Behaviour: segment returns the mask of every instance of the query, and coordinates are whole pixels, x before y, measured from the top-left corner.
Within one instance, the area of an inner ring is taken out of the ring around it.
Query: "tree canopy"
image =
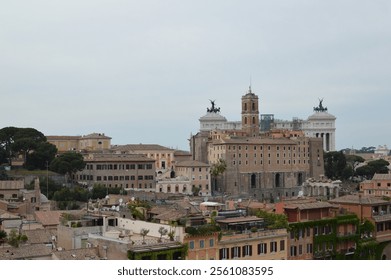
[[[83,170],[86,164],[84,161],[83,157],[80,153],[74,152],[67,152],[60,155],[53,160],[50,165],[50,170],[65,175],[69,175],[72,179],[72,175],[78,171],[79,171]]]
[[[47,140],[43,133],[33,128],[6,127],[1,129],[0,130],[0,164],[5,163],[11,164],[11,160],[19,156],[23,156],[25,163],[25,167],[32,169],[45,169],[47,163],[51,162],[57,152],[57,148],[53,145],[47,142]]]
[[[218,190],[217,183],[217,178],[225,172],[227,168],[227,164],[223,159],[219,159],[219,161],[211,166],[210,173],[212,177],[212,182],[214,185],[214,190]]]
[[[388,167],[390,163],[387,161],[383,159],[377,159],[379,160],[374,160],[367,163],[369,164],[360,167],[356,169],[356,174],[360,176],[362,176],[368,179],[370,179],[377,173],[383,174],[387,174],[389,171]]]
[[[345,155],[342,151],[338,151],[340,152],[329,152],[324,155],[324,161],[325,174],[328,178],[333,179],[345,179],[346,177],[350,177],[351,172],[349,172],[349,168],[347,165],[347,161]]]

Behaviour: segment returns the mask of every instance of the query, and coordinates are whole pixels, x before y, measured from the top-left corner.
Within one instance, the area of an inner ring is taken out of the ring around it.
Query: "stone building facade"
[[[193,159],[213,165],[223,159],[227,166],[222,175],[217,178],[217,186],[213,186],[213,192],[237,196],[248,196],[262,200],[273,200],[285,197],[297,196],[303,183],[309,178],[318,178],[324,174],[323,151],[324,140],[320,137],[309,137],[300,127],[298,130],[288,129],[271,130],[267,132],[260,131],[260,124],[259,97],[250,89],[241,98],[241,125],[231,129],[221,129],[223,118],[214,110],[208,108],[208,128],[204,124],[205,118],[200,119],[201,126],[200,132],[190,138],[190,148],[193,155]],[[215,130],[211,122],[213,112],[218,123]]]
[[[318,139],[304,137],[293,139],[272,139],[257,137],[236,138],[221,134],[216,134],[214,139],[209,146],[208,153],[209,160],[212,164],[222,159],[226,162],[227,167],[221,179],[220,186],[224,186],[224,188],[216,191],[237,195],[247,195],[259,199],[276,199],[284,197],[288,197],[297,196],[304,181],[311,177],[319,177],[323,172],[323,157],[322,142]]]

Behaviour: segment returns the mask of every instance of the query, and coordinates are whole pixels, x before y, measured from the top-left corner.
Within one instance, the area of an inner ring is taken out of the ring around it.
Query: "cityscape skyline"
[[[390,44],[391,4],[386,1],[330,1],[326,3],[303,1],[247,1],[246,5],[235,1],[164,1],[117,1],[115,6],[111,1],[69,1],[55,4],[44,0],[5,3],[1,15],[3,27],[0,31],[1,95],[4,101],[0,106],[0,126],[32,127],[47,135],[84,135],[96,132],[104,133],[112,139],[112,144],[147,143],[188,150],[188,138],[199,131],[199,118],[206,114],[210,99],[215,101],[228,121],[240,121],[240,100],[251,84],[254,93],[259,95],[260,114],[274,114],[276,119],[290,120],[294,117],[306,120],[322,97],[330,114],[336,116],[336,150],[389,144],[391,132],[384,127],[388,116],[391,65]]]

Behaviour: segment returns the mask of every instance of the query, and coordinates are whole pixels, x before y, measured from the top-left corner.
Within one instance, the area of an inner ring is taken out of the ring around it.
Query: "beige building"
[[[147,157],[155,160],[156,170],[157,174],[163,174],[169,172],[175,168],[177,162],[190,159],[191,155],[188,153],[169,148],[154,144],[129,144],[127,145],[118,145],[113,147],[112,150],[115,152],[121,152],[139,154],[144,155]]]
[[[278,229],[270,230],[263,227],[263,219],[250,216],[246,217],[228,218],[221,220],[216,220],[223,230],[222,239],[218,242],[219,254],[218,259],[223,260],[227,260],[231,259],[238,260],[287,260],[287,239],[288,235],[286,229]]]
[[[155,161],[143,155],[137,154],[128,154],[122,153],[118,154],[106,153],[92,153],[84,156],[84,161],[87,163],[85,169],[76,173],[76,178],[79,183],[90,186],[94,184],[100,184],[109,187],[120,187],[126,189],[150,191],[155,191]]]
[[[0,200],[13,201],[18,201],[21,195],[21,190],[24,189],[24,180],[8,180],[6,181],[0,181]]]
[[[211,190],[210,169],[209,165],[201,162],[195,161],[183,161],[176,164],[175,173],[176,176],[188,178],[190,179],[190,186],[192,191],[198,190],[198,195],[203,196],[211,196]]]
[[[92,134],[81,136],[46,136],[48,142],[56,146],[59,153],[70,151],[100,151],[107,150],[111,148],[111,138],[104,135],[104,133],[92,133]]]

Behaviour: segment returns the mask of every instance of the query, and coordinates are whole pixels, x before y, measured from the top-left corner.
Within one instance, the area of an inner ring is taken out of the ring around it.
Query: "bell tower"
[[[242,130],[246,132],[248,136],[253,137],[259,136],[260,129],[259,124],[260,126],[259,119],[259,111],[258,96],[253,93],[250,85],[248,91],[242,98]]]

